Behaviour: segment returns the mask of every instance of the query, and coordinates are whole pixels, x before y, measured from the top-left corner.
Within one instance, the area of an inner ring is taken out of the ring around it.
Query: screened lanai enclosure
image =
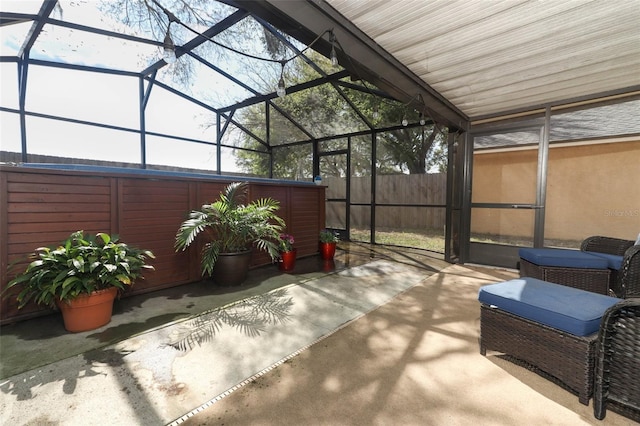
[[[6,264],[33,246],[35,236],[47,231],[47,212],[67,212],[44,187],[38,195],[28,192],[54,175],[93,177],[111,173],[155,179],[251,179],[258,183],[323,188],[318,226],[337,230],[345,240],[419,248],[441,253],[446,260],[516,267],[518,247],[575,246],[591,234],[634,239],[640,230],[640,77],[640,3],[629,1],[559,1],[551,3],[523,0],[475,2],[447,0],[379,1],[317,0],[214,1],[169,0],[47,1],[3,1],[0,5],[1,56],[2,188],[0,243],[4,284]],[[45,176],[29,183],[7,177],[20,170],[40,170]],[[287,191],[286,206],[306,203]],[[33,212],[34,203],[53,203]]]

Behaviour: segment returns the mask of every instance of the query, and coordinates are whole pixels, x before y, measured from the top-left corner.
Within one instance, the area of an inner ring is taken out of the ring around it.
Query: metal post
[[[28,70],[28,61],[23,56],[18,63],[18,85],[20,130],[21,134],[21,161],[24,163],[28,162],[27,149],[26,124],[26,116],[25,112],[26,94]]]
[[[269,178],[273,178],[273,167],[274,163],[273,152],[270,136],[271,136],[270,127],[270,103],[265,101],[265,116],[266,138],[266,142],[268,146],[269,156]]]
[[[471,202],[472,192],[473,154],[474,150],[473,143],[473,137],[469,134],[468,130],[464,133],[463,146],[458,149],[463,149],[463,156],[461,160],[463,170],[461,175],[462,191],[462,196],[460,228],[460,239],[461,243],[460,250],[460,263],[464,263],[469,260],[470,240]]]
[[[216,160],[216,166],[217,168],[216,173],[220,175],[221,173],[221,141],[223,136],[221,126],[221,116],[218,112],[216,115],[216,130],[217,128],[216,135],[216,153],[217,151]]]
[[[534,247],[544,247],[544,232],[546,204],[546,191],[548,163],[550,128],[551,106],[546,106],[544,125],[541,130],[540,140],[538,154],[537,186],[536,195],[536,202],[534,234]]]
[[[142,169],[146,169],[146,134],[145,111],[146,104],[145,97],[144,83],[144,79],[141,75],[139,78],[139,109],[140,131],[140,141],[141,163],[140,165]]]
[[[376,141],[377,137],[377,133],[375,130],[372,134],[372,141],[371,139],[372,146],[371,153],[372,151],[371,162],[371,196],[370,219],[370,243],[373,244],[375,243],[375,239],[376,203],[376,166],[377,146]]]

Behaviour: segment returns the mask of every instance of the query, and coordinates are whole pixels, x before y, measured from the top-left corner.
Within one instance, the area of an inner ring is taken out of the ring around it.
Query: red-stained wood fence
[[[8,281],[13,278],[7,269],[14,263],[12,270],[19,271],[26,267],[25,256],[38,247],[56,245],[74,231],[83,230],[90,233],[105,232],[119,235],[120,239],[128,244],[153,251],[156,257],[152,262],[155,269],[126,292],[125,296],[144,293],[201,280],[199,252],[195,246],[184,252],[175,252],[174,245],[176,231],[188,212],[216,199],[227,184],[242,179],[238,177],[192,177],[176,174],[148,174],[135,172],[93,171],[77,171],[5,166],[0,166],[0,291],[4,291]],[[295,236],[299,257],[318,253],[318,234],[325,224],[325,196],[324,187],[289,181],[262,180],[249,180],[249,200],[270,197],[280,201],[279,214],[287,223],[287,232]],[[18,311],[13,298],[3,298],[0,307],[0,325],[45,313],[46,309],[32,304]],[[270,258],[265,253],[255,253],[252,259],[252,268],[270,263]]]

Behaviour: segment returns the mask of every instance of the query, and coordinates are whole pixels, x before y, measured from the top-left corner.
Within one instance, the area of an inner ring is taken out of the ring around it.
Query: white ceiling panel
[[[637,89],[640,84],[640,0],[503,0],[325,0],[336,10],[421,79],[471,118],[527,109],[531,107],[627,89]]]

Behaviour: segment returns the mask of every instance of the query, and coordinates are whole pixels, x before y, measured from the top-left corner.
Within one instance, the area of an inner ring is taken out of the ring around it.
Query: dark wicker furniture
[[[607,408],[640,423],[640,298],[633,298],[621,302],[608,309],[603,317],[598,335],[596,350],[594,398],[594,414],[596,418],[601,420],[605,417]]]
[[[610,269],[607,277],[607,271],[599,269],[577,268],[568,268],[541,266],[532,263],[520,258],[520,277],[526,276],[573,287],[602,294],[607,294],[620,298],[640,297],[640,245],[634,245],[634,241],[602,236],[592,236],[584,240],[581,244],[581,251],[610,254],[623,257],[620,270]],[[604,281],[606,275],[608,280],[606,287]]]
[[[581,244],[581,251],[587,251],[605,253],[622,256],[624,256],[626,250],[634,245],[633,241],[609,237],[599,236],[593,236],[584,240]]]
[[[634,245],[633,241],[601,236],[593,236],[584,240],[581,246],[581,251],[597,252],[623,256],[622,267],[617,271],[612,271],[610,282],[610,290],[616,297],[623,298],[640,297],[640,245]]]
[[[611,270],[607,269],[573,268],[552,266],[536,265],[520,257],[520,276],[536,278],[545,281],[564,285],[580,289],[605,295],[609,293]]]
[[[483,304],[481,304],[480,354],[485,355],[488,349],[506,354],[508,359],[529,369],[578,395],[580,403],[587,405],[592,394],[595,349],[597,334],[583,337],[573,335]]]

